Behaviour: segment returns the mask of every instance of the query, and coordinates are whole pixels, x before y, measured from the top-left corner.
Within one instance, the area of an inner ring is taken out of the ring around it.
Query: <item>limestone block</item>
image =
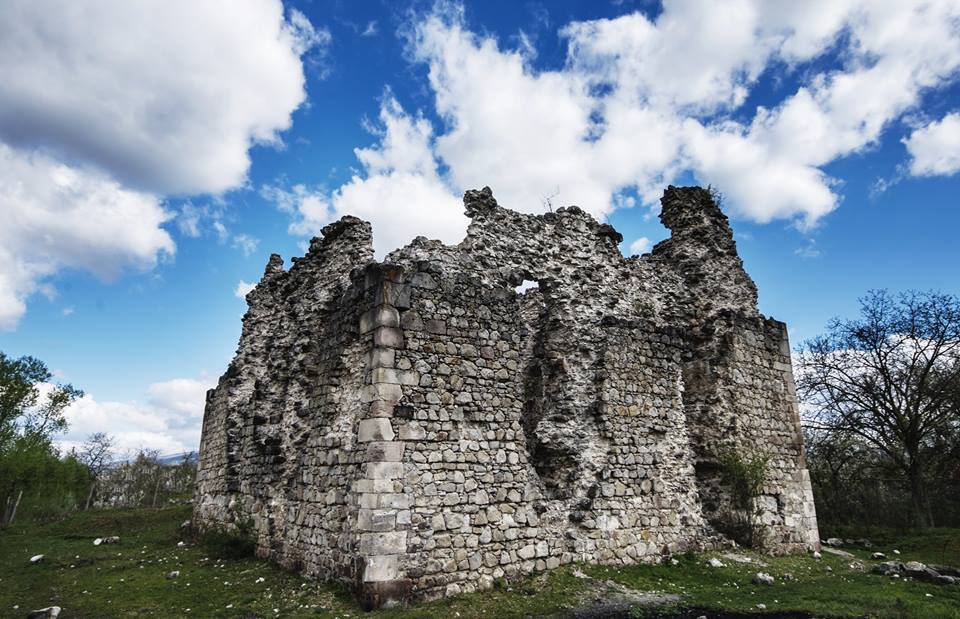
[[[404,344],[403,332],[399,328],[391,327],[377,327],[374,331],[374,347],[402,348]]]
[[[363,582],[384,582],[397,579],[399,574],[399,560],[397,555],[377,555],[366,557],[363,578]]]
[[[406,552],[407,540],[407,531],[380,532],[362,533],[360,536],[360,544],[359,548],[360,554],[365,556],[376,555],[391,555],[400,554]]]
[[[361,509],[358,512],[357,527],[359,531],[390,531],[394,529],[395,525],[396,514],[395,510]]]
[[[445,525],[447,529],[456,530],[463,528],[464,526],[468,526],[469,521],[469,517],[465,517],[463,514],[455,513],[447,513],[443,514]]]
[[[384,282],[376,288],[374,300],[374,304],[382,304],[391,305],[400,309],[405,309],[410,307],[411,299],[411,288],[409,284],[405,284],[394,282]]]
[[[397,377],[397,370],[392,368],[379,367],[372,370],[371,375],[371,383],[378,383],[399,384],[399,381]]]
[[[399,384],[379,383],[367,385],[361,390],[361,401],[369,403],[374,401],[381,400],[396,402],[402,398],[402,389]]]
[[[424,329],[424,323],[419,313],[413,310],[406,312],[401,316],[401,325],[404,330],[421,331]]]
[[[374,418],[360,421],[358,428],[358,436],[357,440],[360,442],[381,441],[392,441],[395,435],[389,419],[381,418]]]
[[[421,376],[416,370],[402,370],[397,373],[397,381],[402,385],[414,386],[419,384]]]
[[[403,456],[405,443],[397,441],[376,441],[368,444],[366,452],[366,462],[400,462]]]
[[[366,477],[375,480],[387,480],[402,477],[403,473],[403,464],[400,462],[368,462],[365,466]]]
[[[369,332],[378,327],[399,327],[400,323],[400,318],[398,310],[394,307],[387,305],[380,305],[361,315],[360,326],[360,332],[365,333]]]
[[[413,497],[407,494],[393,493],[384,494],[378,495],[378,506],[382,508],[386,508],[404,510],[410,508],[413,502]]]
[[[426,430],[418,424],[410,423],[399,425],[399,439],[403,441],[415,441],[424,440],[426,437]]]
[[[376,368],[393,368],[395,363],[396,350],[393,348],[384,348],[376,347],[371,350],[369,366],[371,369]]]
[[[370,403],[369,416],[372,417],[387,417],[385,418],[393,417],[395,409],[395,401],[380,400],[376,400]]]

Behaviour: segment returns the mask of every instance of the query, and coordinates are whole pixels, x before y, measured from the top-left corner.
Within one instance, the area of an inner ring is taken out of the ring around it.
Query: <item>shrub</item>
[[[771,458],[768,454],[761,452],[755,452],[744,454],[738,451],[730,450],[720,455],[721,474],[723,482],[729,490],[731,498],[737,508],[746,510],[751,509],[754,498],[760,496],[769,476],[769,466]]]

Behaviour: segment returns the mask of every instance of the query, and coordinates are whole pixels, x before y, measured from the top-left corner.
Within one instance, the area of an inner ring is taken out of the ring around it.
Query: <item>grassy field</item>
[[[252,558],[231,558],[230,549],[221,544],[193,544],[181,536],[180,524],[189,517],[189,506],[164,509],[117,510],[83,513],[62,522],[43,525],[19,525],[0,533],[0,617],[24,617],[31,610],[54,604],[63,607],[62,619],[125,617],[329,617],[370,619],[533,617],[563,616],[571,611],[614,599],[639,602],[638,593],[678,595],[681,601],[655,608],[639,605],[629,613],[637,617],[680,616],[682,607],[715,617],[718,611],[739,611],[748,617],[802,610],[819,617],[873,617],[960,618],[960,586],[940,587],[910,580],[894,580],[869,573],[871,552],[901,550],[900,559],[960,565],[960,530],[935,530],[921,536],[884,539],[881,548],[853,550],[856,560],[827,554],[819,562],[808,556],[771,558],[744,552],[754,563],[741,563],[718,555],[683,555],[674,564],[621,568],[581,565],[567,567],[450,600],[364,614],[341,588],[316,584]],[[752,586],[751,577],[761,569],[777,578],[773,586]],[[93,546],[93,538],[120,535],[120,544]],[[706,561],[719,556],[725,567],[710,567]],[[44,560],[31,565],[30,556],[44,554]],[[166,578],[174,570],[181,572],[178,578]]]

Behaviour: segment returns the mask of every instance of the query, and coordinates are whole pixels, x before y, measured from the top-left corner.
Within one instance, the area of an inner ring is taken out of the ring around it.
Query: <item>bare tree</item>
[[[551,194],[547,195],[541,197],[541,201],[544,208],[551,213],[554,211],[553,206],[553,202],[560,192],[558,185],[555,190]]]
[[[950,295],[933,292],[910,292],[894,296],[884,291],[873,291],[860,300],[861,317],[850,320],[834,319],[829,323],[827,333],[804,343],[799,352],[798,385],[800,395],[811,410],[811,426],[820,430],[859,437],[879,450],[908,485],[911,499],[911,520],[918,528],[932,525],[928,494],[932,478],[950,464],[946,460],[955,456],[960,429],[960,300]]]
[[[103,432],[97,432],[90,435],[81,448],[77,458],[88,467],[93,478],[84,509],[89,509],[93,499],[96,489],[102,480],[104,473],[110,465],[113,457],[114,439],[111,435]]]

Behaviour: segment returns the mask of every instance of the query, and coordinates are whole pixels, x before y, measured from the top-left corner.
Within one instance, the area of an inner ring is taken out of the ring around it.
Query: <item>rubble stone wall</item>
[[[729,523],[745,511],[732,502],[720,462],[727,452],[762,453],[771,461],[766,485],[752,504],[757,543],[774,552],[817,547],[816,519],[805,465],[785,327],[758,314],[755,286],[743,270],[726,218],[705,189],[670,187],[664,195],[661,219],[673,234],[648,254],[626,259],[619,253],[620,234],[575,206],[542,215],[525,215],[499,207],[488,189],[468,192],[463,201],[471,221],[465,241],[453,247],[419,237],[378,264],[372,260],[370,224],[348,217],[328,227],[289,271],[273,256],[263,279],[252,292],[236,359],[208,398],[202,441],[195,519],[200,527],[252,525],[260,554],[317,577],[351,583],[368,607],[402,599],[436,597],[491,587],[495,579],[580,561],[624,564],[656,560],[675,551],[728,544]]]

